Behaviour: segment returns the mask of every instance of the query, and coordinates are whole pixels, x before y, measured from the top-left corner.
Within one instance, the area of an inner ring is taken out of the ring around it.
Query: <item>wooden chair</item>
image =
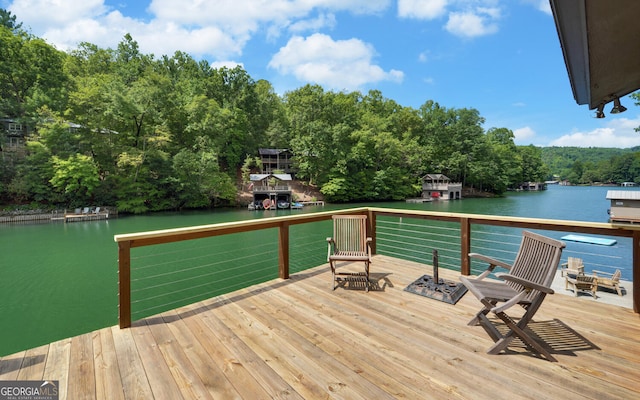
[[[475,253],[470,253],[469,256],[489,263],[489,268],[475,279],[463,276],[459,277],[463,283],[482,303],[483,307],[469,323],[469,325],[482,325],[495,343],[488,351],[489,354],[497,354],[508,347],[511,341],[517,337],[530,348],[536,351],[550,361],[557,361],[551,354],[526,333],[525,329],[541,305],[546,295],[555,293],[551,287],[565,243],[532,232],[524,231],[520,247],[512,265]],[[503,335],[486,315],[491,312],[502,320],[508,327],[508,331]],[[510,316],[505,311],[516,305],[520,306],[526,310],[518,321]],[[507,269],[509,273],[495,273],[502,281],[485,279],[497,266]]]
[[[573,277],[579,275],[584,275],[584,264],[582,258],[572,257],[568,257],[566,262],[561,264],[561,276],[568,276]]]
[[[371,243],[372,239],[366,235],[367,231],[366,226],[368,218],[364,215],[333,215],[333,237],[327,238],[328,248],[327,260],[331,267],[333,283],[333,291],[336,287],[336,283],[339,279],[338,276],[361,276],[365,278],[365,290],[368,291],[370,283],[369,278],[369,266],[371,262]],[[356,262],[364,262],[365,268],[364,273],[343,272],[341,273],[336,272],[337,261]]]
[[[597,299],[598,278],[590,275],[578,274],[579,275],[569,276],[570,275],[565,276],[565,290],[572,289],[576,298],[579,292],[590,293],[593,297],[593,299]]]
[[[617,269],[613,274],[601,271],[594,270],[592,271],[597,281],[597,286],[615,290],[619,296],[622,296],[622,292],[619,283],[621,276],[621,270]]]

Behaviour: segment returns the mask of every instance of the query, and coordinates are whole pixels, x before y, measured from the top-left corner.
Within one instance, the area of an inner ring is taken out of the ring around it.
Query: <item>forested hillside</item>
[[[590,148],[568,147],[546,147],[541,149],[543,163],[547,165],[551,174],[575,184],[606,183],[640,182],[640,147],[623,149],[615,148]]]
[[[515,146],[513,132],[505,128],[483,128],[484,119],[475,108],[449,109],[428,98],[418,109],[404,106],[374,90],[367,93],[327,91],[316,85],[307,85],[279,96],[267,80],[255,80],[242,67],[217,69],[182,52],[158,57],[140,52],[134,38],[127,34],[115,49],[99,47],[90,43],[81,43],[76,49],[65,54],[23,30],[15,17],[0,8],[0,119],[29,128],[21,150],[7,145],[12,139],[8,131],[1,130],[0,202],[4,204],[38,204],[69,207],[89,205],[114,205],[122,212],[140,213],[149,211],[234,205],[239,186],[238,171],[257,156],[259,148],[288,148],[293,152],[297,178],[318,186],[328,201],[340,202],[378,200],[397,200],[420,195],[421,177],[428,173],[443,173],[466,186],[499,194],[522,182],[543,180],[553,172],[543,164],[542,149],[532,146]],[[568,158],[562,154],[552,160]]]

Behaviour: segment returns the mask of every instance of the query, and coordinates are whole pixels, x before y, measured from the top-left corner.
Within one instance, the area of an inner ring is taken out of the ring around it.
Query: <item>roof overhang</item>
[[[640,28],[636,25],[640,24],[640,1],[634,0],[596,1],[584,0],[550,0],[551,6],[575,100],[580,105],[587,104],[592,109],[640,89]]]

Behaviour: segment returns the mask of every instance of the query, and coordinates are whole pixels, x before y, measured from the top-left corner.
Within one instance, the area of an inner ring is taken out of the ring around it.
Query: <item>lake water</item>
[[[118,234],[232,221],[273,216],[274,212],[238,210],[218,210],[211,212],[166,213],[141,216],[130,216],[104,221],[66,223],[18,224],[0,224],[0,356],[108,326],[117,325],[117,247],[112,237]],[[511,193],[503,198],[491,199],[464,199],[460,201],[444,201],[420,204],[394,203],[375,203],[366,205],[424,210],[533,217],[555,219],[607,222],[609,202],[605,199],[607,187],[574,187],[550,186],[548,191]],[[313,247],[330,233],[330,225],[320,232],[307,232],[302,225],[292,235],[298,243],[305,242]],[[278,211],[278,215],[288,213],[310,212],[357,206],[353,205],[329,205],[290,211]],[[237,248],[247,244],[232,237],[217,243],[222,247]],[[618,265],[623,269],[623,279],[632,279],[628,259]],[[618,238],[617,248],[630,249],[630,240]],[[589,252],[589,245],[572,244],[573,250]],[[322,264],[321,258],[309,258],[309,266]],[[248,241],[260,241],[260,232]],[[157,256],[167,258],[166,253]],[[277,274],[276,270],[267,274]]]

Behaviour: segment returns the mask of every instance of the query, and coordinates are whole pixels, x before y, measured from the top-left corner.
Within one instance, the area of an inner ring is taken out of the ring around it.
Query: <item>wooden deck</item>
[[[480,306],[469,292],[455,306],[403,291],[410,282],[431,270],[417,264],[377,255],[372,266],[372,277],[378,280],[379,288],[368,293],[341,287],[332,292],[328,264],[296,275],[286,281],[276,280],[136,322],[131,329],[107,328],[1,358],[0,380],[60,380],[60,399],[181,398],[307,399],[328,398],[359,399],[407,398],[436,399],[627,399],[640,398],[640,318],[632,310],[591,300],[558,294],[548,297],[530,326],[560,362],[547,362],[515,344],[509,353],[488,356],[485,352],[492,342],[482,328],[465,325]],[[453,272],[441,270],[441,277],[454,277]]]

